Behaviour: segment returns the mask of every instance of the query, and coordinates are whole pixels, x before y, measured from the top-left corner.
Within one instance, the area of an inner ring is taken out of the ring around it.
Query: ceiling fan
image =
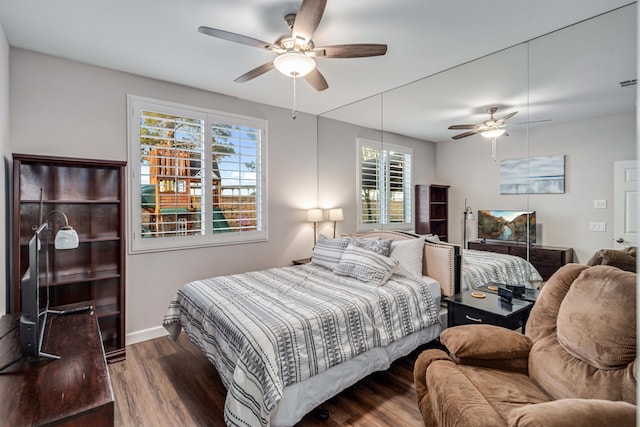
[[[277,54],[273,60],[254,69],[233,80],[240,83],[253,79],[275,68],[287,76],[296,77],[304,77],[307,82],[319,92],[327,89],[328,85],[324,77],[316,67],[315,58],[351,58],[377,56],[384,55],[387,50],[387,44],[350,44],[316,47],[312,39],[323,15],[327,0],[303,0],[296,14],[288,14],[284,18],[292,33],[280,37],[273,43],[269,43],[246,36],[204,26],[198,28],[199,32],[208,35],[237,43],[269,50]]]
[[[517,111],[508,114],[502,118],[495,120],[494,115],[498,109],[497,107],[491,107],[486,111],[490,114],[490,118],[478,124],[460,125],[455,125],[449,126],[449,129],[461,130],[470,129],[469,131],[451,137],[454,139],[458,139],[474,135],[479,133],[486,138],[494,138],[500,136],[508,136],[504,128],[505,121],[517,114]]]
[[[492,157],[495,162],[496,158],[496,138],[500,136],[508,136],[508,134],[504,128],[505,124],[505,121],[517,114],[517,111],[510,113],[499,119],[493,118],[498,109],[497,107],[491,107],[486,111],[490,114],[490,118],[478,124],[452,125],[447,129],[464,130],[469,130],[469,131],[453,136],[452,139],[459,139],[477,134],[479,134],[486,138],[491,138],[492,142]]]

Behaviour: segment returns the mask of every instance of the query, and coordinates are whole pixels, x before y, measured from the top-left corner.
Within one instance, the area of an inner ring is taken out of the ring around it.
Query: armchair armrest
[[[561,399],[559,400],[536,404],[528,405],[512,410],[508,417],[508,426],[513,427],[531,427],[535,426],[556,427],[603,426],[629,427],[636,426],[636,406],[628,402],[590,399]]]
[[[528,369],[528,357],[532,342],[528,337],[512,330],[492,325],[462,325],[446,329],[442,332],[440,337],[441,343],[445,345],[457,363],[527,373]]]

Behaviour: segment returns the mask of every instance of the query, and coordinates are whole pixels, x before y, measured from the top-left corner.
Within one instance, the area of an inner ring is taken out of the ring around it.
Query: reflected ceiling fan
[[[275,68],[284,74],[291,77],[304,77],[307,82],[319,92],[327,89],[328,85],[324,77],[316,67],[315,58],[349,58],[378,56],[386,54],[387,44],[350,44],[316,47],[312,39],[323,15],[327,0],[303,0],[296,14],[288,14],[284,18],[291,32],[289,35],[283,35],[272,44],[246,36],[204,26],[199,26],[198,31],[204,34],[241,44],[268,50],[278,54],[273,60],[245,73],[233,81],[240,83],[245,82],[257,77]]]
[[[447,129],[456,130],[467,130],[469,131],[453,136],[452,139],[459,139],[477,134],[479,134],[486,138],[490,138],[492,141],[492,157],[495,162],[496,158],[496,138],[500,136],[508,136],[508,134],[504,128],[506,120],[518,113],[517,111],[510,113],[499,119],[493,118],[498,109],[497,107],[491,107],[486,111],[490,114],[490,118],[478,124],[452,125]]]

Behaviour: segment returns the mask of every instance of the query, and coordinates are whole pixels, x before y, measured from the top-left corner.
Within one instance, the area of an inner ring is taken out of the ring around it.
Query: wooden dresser
[[[0,372],[0,424],[15,427],[40,425],[105,427],[114,425],[114,398],[95,312],[91,310],[58,316],[50,315],[41,351],[59,356],[59,360],[24,358]],[[20,355],[19,328],[11,329],[19,324],[16,315],[5,315],[0,320],[0,367]]]
[[[545,281],[562,266],[573,261],[573,249],[564,247],[538,246],[532,244],[529,248],[529,261],[537,270]],[[494,242],[472,241],[467,243],[469,249],[508,254],[527,259],[527,246],[522,244],[503,242]]]

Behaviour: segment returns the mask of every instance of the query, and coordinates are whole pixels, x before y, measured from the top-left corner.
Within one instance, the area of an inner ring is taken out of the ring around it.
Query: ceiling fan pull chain
[[[292,119],[295,120],[297,116],[296,103],[296,77],[294,77],[292,78],[293,82],[293,102]]]
[[[496,147],[497,139],[498,138],[494,137],[491,139],[492,149],[492,157],[493,161],[496,161]]]

